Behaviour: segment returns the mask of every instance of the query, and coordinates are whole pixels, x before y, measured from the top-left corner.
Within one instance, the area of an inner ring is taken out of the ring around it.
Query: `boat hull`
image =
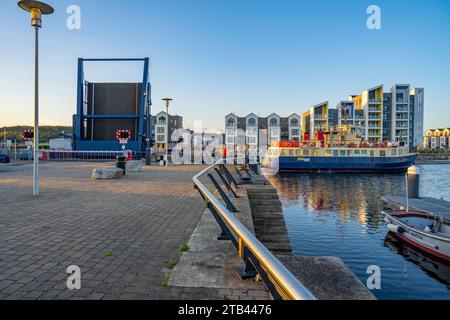
[[[329,172],[404,172],[410,167],[414,165],[418,156],[414,154],[400,157],[279,157],[278,162],[279,171],[286,172],[316,172],[320,171]],[[273,160],[271,166],[274,166]]]
[[[450,239],[435,235],[413,227],[401,221],[405,218],[411,218],[410,214],[407,216],[403,214],[398,215],[386,212],[383,212],[387,219],[387,220],[391,225],[388,226],[389,231],[394,232],[398,238],[415,247],[425,252],[450,262]],[[422,219],[429,220],[429,223],[433,221],[433,217],[428,217],[424,213],[421,218],[419,213],[417,219]]]

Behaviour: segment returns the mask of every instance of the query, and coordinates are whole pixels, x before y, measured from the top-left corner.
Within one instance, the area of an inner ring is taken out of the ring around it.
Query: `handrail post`
[[[217,181],[212,174],[208,174],[208,178],[209,177],[219,193],[226,204],[227,205],[227,209],[231,211],[232,212],[239,212],[225,193],[220,186]]]
[[[220,171],[219,168],[215,167],[214,169],[217,173],[219,177],[220,177],[224,184],[227,188],[233,195],[236,198],[238,198],[238,195],[236,193],[225,178]]]
[[[242,258],[245,264],[245,266],[239,270],[238,271],[239,276],[244,280],[255,278],[258,274],[256,269],[252,263],[249,256],[249,252],[247,247],[243,246],[243,244],[241,244],[241,239],[239,245],[241,254],[242,254],[241,258]]]
[[[221,233],[218,237],[217,239],[221,241],[226,240],[231,240],[230,233],[226,225],[222,220],[218,214],[216,210],[213,205],[209,202],[207,203],[207,207],[211,212],[215,219],[219,225],[221,229]]]
[[[223,172],[228,178],[230,184],[233,183],[237,189],[240,186],[231,174],[227,168],[224,164],[220,164],[219,166],[222,170]]]

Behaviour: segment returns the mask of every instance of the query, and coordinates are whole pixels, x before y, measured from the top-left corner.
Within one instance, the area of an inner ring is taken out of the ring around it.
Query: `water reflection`
[[[382,290],[372,292],[380,299],[450,299],[450,287],[448,283],[449,270],[447,266],[428,258],[424,258],[405,249],[391,250],[396,245],[386,240],[387,228],[381,212],[384,207],[381,197],[387,195],[405,195],[404,174],[389,175],[371,174],[281,174],[270,178],[272,183],[279,193],[293,250],[295,255],[316,256],[335,256],[341,258],[359,278],[364,284],[367,279],[367,268],[372,265],[378,265],[382,271]],[[421,195],[435,197],[443,196],[446,200],[450,200],[450,166],[438,166],[421,167]]]
[[[403,194],[405,189],[403,183],[403,175],[376,175],[346,174],[283,174],[271,178],[271,182],[277,190],[285,207],[287,208],[301,205],[304,209],[315,212],[322,215],[336,214],[339,219],[343,221],[354,221],[364,226],[368,226],[367,230],[374,228],[379,228],[382,224],[383,219],[381,212],[384,206],[380,196],[387,195]]]
[[[392,250],[392,251],[402,255],[406,259],[422,268],[427,274],[436,279],[447,286],[450,291],[450,263],[442,259],[436,257],[425,252],[419,250],[415,247],[403,241],[393,234],[392,233],[388,233],[385,239],[385,245]]]

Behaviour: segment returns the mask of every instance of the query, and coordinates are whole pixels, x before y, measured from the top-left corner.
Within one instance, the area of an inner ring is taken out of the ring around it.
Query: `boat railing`
[[[215,172],[223,182],[226,188],[230,191],[234,187],[239,189],[239,185],[225,164],[224,159],[205,169],[193,177],[194,186],[198,190],[206,205],[213,215],[221,228],[222,234],[218,239],[231,240],[245,264],[245,267],[242,274],[243,278],[252,278],[259,274],[275,300],[316,300],[315,296],[261,243],[232,213],[236,209],[213,175]],[[224,201],[224,202],[219,201],[211,190],[208,189],[201,181],[202,178],[207,176],[211,180]]]

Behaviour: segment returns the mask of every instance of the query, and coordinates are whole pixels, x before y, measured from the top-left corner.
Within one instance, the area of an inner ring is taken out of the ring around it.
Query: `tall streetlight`
[[[167,118],[166,121],[166,153],[165,157],[166,161],[166,167],[168,166],[169,158],[168,160],[169,142],[169,109],[170,103],[174,100],[170,98],[164,98],[161,100],[165,102]]]
[[[24,10],[31,13],[31,24],[35,29],[35,106],[34,129],[34,150],[33,173],[33,196],[37,197],[39,194],[39,30],[42,26],[42,15],[48,15],[53,13],[54,9],[49,5],[39,1],[29,0],[22,0],[17,3],[19,7]]]

